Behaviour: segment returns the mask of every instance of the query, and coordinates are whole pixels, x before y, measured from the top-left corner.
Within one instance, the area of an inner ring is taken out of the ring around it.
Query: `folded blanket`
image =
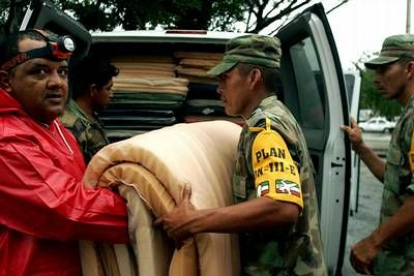
[[[186,79],[191,83],[206,84],[218,86],[219,80],[217,77],[213,76],[209,75],[211,76],[202,77],[196,76],[180,73],[178,73],[177,77],[179,78]]]
[[[188,67],[178,66],[177,65],[176,70],[178,74],[191,76],[207,78],[212,79],[215,77],[206,73],[209,70],[202,68],[196,68]]]
[[[113,96],[112,100],[110,104],[113,102],[116,102],[128,100],[144,101],[148,100],[159,101],[172,101],[183,102],[185,99],[186,95],[184,95],[179,93],[175,93],[169,92],[170,93],[155,92],[157,93],[146,91],[148,92],[142,91],[127,91],[117,90],[113,95]]]
[[[175,59],[171,56],[165,56],[159,55],[155,56],[147,55],[123,55],[121,56],[117,56],[116,58],[112,59],[112,62],[116,63],[120,62],[137,63],[150,63],[173,64]]]
[[[223,102],[221,100],[203,99],[191,99],[193,100],[188,100],[186,101],[185,110],[187,116],[190,115],[198,115],[219,116],[226,116]]]
[[[121,129],[117,128],[116,130],[106,130],[106,133],[109,141],[112,142],[116,142],[130,138],[136,135],[144,134],[145,133],[149,131],[147,130],[137,130]]]
[[[138,91],[168,93],[180,93],[185,95],[188,90],[188,80],[181,78],[136,78],[132,79],[128,78],[121,78],[119,77],[114,80],[113,90],[118,91]]]
[[[125,79],[121,78],[120,78],[115,78],[116,82],[123,83],[133,84],[138,85],[146,85],[151,87],[155,87],[162,86],[160,87],[167,86],[172,86],[183,87],[183,86],[187,87],[188,83],[188,79],[172,78],[166,78],[162,79],[154,78],[155,79],[149,78]]]
[[[124,108],[133,109],[145,108],[149,109],[170,110],[177,110],[181,108],[184,102],[173,99],[175,100],[158,100],[154,99],[146,100],[124,100],[120,99],[116,101],[113,100],[108,107],[108,108],[115,109],[120,109]],[[170,94],[173,95],[175,94]]]
[[[134,78],[175,78],[176,74],[175,75],[175,71],[157,70],[155,67],[153,70],[137,69],[120,69],[120,73],[119,74],[114,80],[116,82],[118,77],[119,78],[127,79]]]
[[[231,179],[238,139],[241,128],[235,124],[223,121],[215,121],[190,124],[180,124],[145,133],[120,142],[108,145],[96,154],[89,164],[84,177],[84,185],[108,187],[118,186],[120,193],[127,201],[130,234],[135,254],[136,267],[138,267],[139,275],[152,276],[168,275],[173,276],[235,276],[240,274],[237,235],[205,233],[186,240],[181,250],[174,250],[171,242],[165,237],[160,229],[153,229],[152,220],[167,213],[179,203],[184,184],[189,183],[192,189],[191,201],[197,209],[217,208],[232,204]],[[118,245],[114,251],[116,256],[104,259],[103,265],[98,257],[88,258],[92,263],[83,263],[84,275],[89,275],[85,268],[96,273],[98,267],[103,267],[119,273],[113,275],[131,276],[134,257],[129,263],[124,259],[131,259],[126,250],[121,250]],[[82,256],[93,256],[98,254],[92,245],[87,253],[83,252]],[[118,271],[114,267],[113,262],[118,265]],[[119,266],[120,260],[124,263],[122,267]],[[123,274],[122,269],[128,271]]]
[[[175,67],[175,62],[174,64],[171,60],[171,63],[166,63],[146,62],[115,62],[114,65],[122,70],[127,69],[132,69],[143,70],[141,69],[150,70],[156,70],[154,69],[161,70],[165,70],[174,71]]]
[[[203,68],[208,70],[217,65],[220,62],[217,60],[210,60],[194,58],[184,58],[178,63],[183,66],[190,67]]]
[[[221,61],[223,57],[223,53],[209,52],[199,52],[187,51],[189,52],[183,51],[178,51],[174,53],[174,57],[180,59],[188,58],[197,59],[209,60],[216,61],[220,62]]]
[[[154,87],[150,86],[143,85],[139,85],[124,83],[118,83],[114,82],[113,89],[116,94],[118,91],[122,91],[124,93],[132,92],[135,93],[145,92],[154,93],[158,93],[165,94],[169,93],[174,94],[180,94],[185,96],[188,91],[188,88],[183,86],[182,87],[176,86],[170,86],[166,85],[161,87],[161,86]]]

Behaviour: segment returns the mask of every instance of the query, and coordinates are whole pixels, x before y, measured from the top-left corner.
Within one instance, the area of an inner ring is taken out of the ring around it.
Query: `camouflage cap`
[[[247,35],[234,38],[229,41],[226,46],[226,51],[221,63],[209,70],[207,74],[218,76],[230,70],[238,63],[246,63],[275,68],[280,68],[280,64],[281,54],[282,54],[280,41],[278,38],[258,35],[254,34],[255,35]]]
[[[369,69],[374,69],[380,66],[388,64],[397,61],[402,58],[414,58],[414,35],[410,34],[404,34],[400,35],[396,35],[388,37],[384,40],[380,54],[380,56],[369,61],[364,64]]]

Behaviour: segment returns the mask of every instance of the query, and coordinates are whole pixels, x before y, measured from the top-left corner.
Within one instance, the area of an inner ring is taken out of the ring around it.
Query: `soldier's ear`
[[[410,60],[412,61],[409,61],[406,67],[407,73],[409,74],[409,78],[414,79],[414,60]]]
[[[0,70],[0,87],[4,89],[6,92],[10,93],[12,92],[11,81],[12,76],[11,76],[9,72],[2,70]]]
[[[257,84],[261,81],[262,77],[262,72],[261,70],[257,68],[253,68],[250,72],[248,77],[249,79],[249,83],[255,88]]]
[[[95,97],[97,94],[98,90],[96,84],[92,84],[89,86],[89,90],[91,97]]]

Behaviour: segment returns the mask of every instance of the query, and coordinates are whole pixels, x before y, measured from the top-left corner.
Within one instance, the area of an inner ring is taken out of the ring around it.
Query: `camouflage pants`
[[[397,254],[389,251],[381,250],[376,259],[374,263],[374,276],[414,276],[414,258],[407,258],[407,256],[402,256],[401,254]]]

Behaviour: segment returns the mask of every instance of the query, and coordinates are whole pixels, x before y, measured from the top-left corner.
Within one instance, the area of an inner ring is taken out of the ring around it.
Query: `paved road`
[[[382,183],[377,180],[371,173],[365,165],[361,161],[360,174],[359,203],[357,213],[349,217],[348,226],[347,245],[344,262],[343,271],[343,276],[356,276],[362,275],[355,272],[349,262],[349,256],[350,248],[357,242],[371,233],[376,227],[378,223],[382,192]],[[367,133],[363,133],[364,141],[377,152],[382,156],[385,156],[385,152],[388,146],[390,136],[389,134]]]

